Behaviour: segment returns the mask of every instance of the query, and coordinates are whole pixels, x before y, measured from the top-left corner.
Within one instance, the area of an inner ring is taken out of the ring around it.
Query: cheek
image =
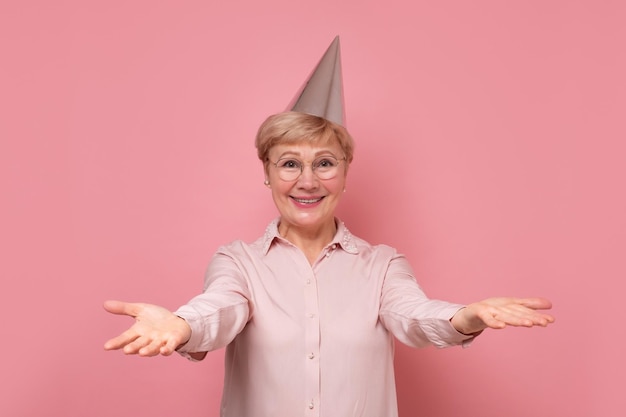
[[[344,189],[345,189],[345,177],[341,177],[336,179],[331,182],[326,184],[326,186],[327,190],[333,194],[341,195],[342,194]]]
[[[283,198],[291,192],[292,188],[292,184],[287,183],[279,179],[275,176],[271,176],[273,177],[269,177],[270,185],[272,191],[272,195],[275,200],[278,198]]]

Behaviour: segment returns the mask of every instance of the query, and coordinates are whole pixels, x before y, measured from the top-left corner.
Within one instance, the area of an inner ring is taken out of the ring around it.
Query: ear
[[[269,180],[269,163],[270,162],[266,161],[263,163],[264,175],[265,179],[263,184],[269,188],[271,188]]]

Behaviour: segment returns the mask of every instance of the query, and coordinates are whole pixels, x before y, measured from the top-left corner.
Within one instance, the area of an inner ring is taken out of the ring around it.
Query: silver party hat
[[[342,76],[339,36],[336,36],[315,68],[289,105],[287,110],[300,112],[310,114],[324,118],[340,125],[345,126],[345,115]]]

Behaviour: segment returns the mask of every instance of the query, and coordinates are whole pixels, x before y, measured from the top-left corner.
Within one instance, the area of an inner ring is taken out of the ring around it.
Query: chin
[[[299,227],[320,227],[325,225],[329,220],[328,216],[324,216],[313,214],[308,213],[292,216],[282,216],[286,222]],[[330,219],[334,220],[334,216],[331,216]]]

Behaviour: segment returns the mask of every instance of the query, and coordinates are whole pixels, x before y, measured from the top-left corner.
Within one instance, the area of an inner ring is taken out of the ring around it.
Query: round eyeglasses
[[[329,155],[317,157],[310,165],[312,172],[321,180],[329,180],[335,177],[339,170],[339,166],[342,161],[345,161],[345,158],[339,159]],[[277,169],[279,178],[284,181],[295,181],[301,176],[304,170],[305,164],[301,161],[295,158],[289,157],[284,157],[275,162],[268,159],[275,167]]]

